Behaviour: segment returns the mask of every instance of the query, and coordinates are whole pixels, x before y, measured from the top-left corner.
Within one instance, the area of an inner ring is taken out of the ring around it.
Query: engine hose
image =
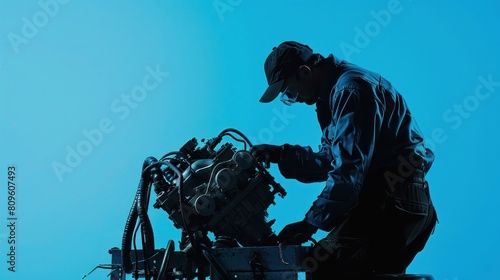
[[[129,213],[128,217],[126,221],[124,232],[122,239],[122,247],[121,254],[123,269],[124,273],[131,273],[133,269],[131,258],[131,246],[133,235],[134,229],[137,222],[138,215],[137,210],[137,199],[135,199]],[[141,179],[140,186],[144,181]]]
[[[160,269],[158,275],[158,280],[164,280],[166,277],[166,272],[171,255],[174,250],[174,242],[171,240],[169,240],[167,244],[165,252]]]
[[[149,218],[147,214],[147,197],[149,189],[149,184],[143,184],[144,188],[139,191],[137,195],[137,211],[139,219],[141,224],[141,228],[143,239],[143,253],[144,259],[147,259],[153,255],[155,247],[154,244],[154,239],[153,230]]]
[[[137,211],[140,222],[142,234],[143,246],[143,256],[146,261],[144,264],[147,273],[149,261],[147,261],[154,253],[155,247],[153,230],[149,218],[147,214],[149,201],[151,174],[149,173],[143,173],[142,176],[143,182],[140,186],[137,193]],[[143,170],[148,166],[158,161],[154,157],[149,157],[144,161]]]
[[[123,269],[125,273],[131,273],[133,270],[133,265],[131,259],[131,247],[133,236],[133,234],[138,218],[140,219],[144,242],[146,246],[143,246],[144,256],[145,259],[149,258],[154,252],[154,237],[152,227],[147,214],[147,208],[149,184],[150,179],[148,175],[142,172],[141,178],[133,204],[131,208],[126,222],[122,239],[122,248],[121,252]],[[151,164],[157,160],[153,157],[149,157],[144,161],[143,170],[145,169]]]
[[[203,255],[210,264],[216,271],[223,280],[227,280],[234,279],[228,274],[220,263],[213,254],[210,248],[204,244],[201,244],[202,251]]]
[[[243,138],[249,145],[251,148],[253,145],[248,137],[240,131],[236,129],[232,128],[227,128],[220,132],[219,137],[221,137],[227,133],[229,132],[233,132],[237,134]]]

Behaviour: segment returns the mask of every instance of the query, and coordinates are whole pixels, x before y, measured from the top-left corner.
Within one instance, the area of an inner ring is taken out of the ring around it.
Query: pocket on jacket
[[[426,216],[429,214],[429,205],[430,203],[428,194],[427,183],[409,183],[403,184],[397,187],[395,191],[389,195],[393,198],[395,209],[411,214],[415,215]]]

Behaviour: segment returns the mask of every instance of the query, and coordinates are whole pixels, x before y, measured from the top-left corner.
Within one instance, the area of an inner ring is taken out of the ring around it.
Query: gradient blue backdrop
[[[271,48],[285,40],[296,40],[308,44],[317,52],[327,55],[331,53],[385,75],[405,96],[437,157],[428,177],[440,221],[426,248],[412,263],[408,273],[432,273],[436,279],[460,280],[471,279],[499,279],[500,248],[498,152],[500,89],[498,4],[494,0],[471,3],[440,1],[385,0],[381,1],[271,1],[220,0],[214,1],[97,1],[42,0],[38,1],[3,1],[0,5],[0,130],[2,134],[0,149],[0,219],[0,279],[80,279],[97,265],[111,262],[108,248],[120,246],[124,223],[134,197],[143,161],[147,156],[159,156],[177,149],[190,138],[211,138],[227,127],[240,129],[257,143],[318,145],[320,134],[313,108],[301,105],[286,107],[278,102],[263,105],[257,101],[266,86],[262,65]],[[269,209],[277,232],[286,224],[300,220],[322,188],[322,184],[304,185],[281,177],[275,166],[270,171],[289,193]],[[16,218],[16,273],[8,272],[7,169],[11,164],[17,168]],[[164,247],[169,239],[178,240],[179,235],[164,211],[150,209],[157,247]],[[109,271],[97,270],[86,279],[105,279]],[[149,90],[138,91],[145,84]]]

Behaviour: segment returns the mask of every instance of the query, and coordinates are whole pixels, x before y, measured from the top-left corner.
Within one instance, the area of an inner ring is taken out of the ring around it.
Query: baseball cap
[[[308,61],[313,54],[312,50],[309,46],[293,41],[286,41],[274,48],[265,61],[264,68],[268,84],[268,87],[262,96],[259,101],[265,103],[273,101],[279,94],[284,82],[288,75],[289,75],[295,71],[297,67]]]

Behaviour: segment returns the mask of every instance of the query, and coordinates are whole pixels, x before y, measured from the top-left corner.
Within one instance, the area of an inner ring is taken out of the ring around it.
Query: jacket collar
[[[345,61],[339,59],[331,54],[325,59],[327,64],[326,69],[327,73],[323,85],[320,90],[318,98],[318,102],[323,102],[329,105],[330,99],[330,95],[334,93],[332,91],[334,86],[343,72],[342,67],[345,63]]]

